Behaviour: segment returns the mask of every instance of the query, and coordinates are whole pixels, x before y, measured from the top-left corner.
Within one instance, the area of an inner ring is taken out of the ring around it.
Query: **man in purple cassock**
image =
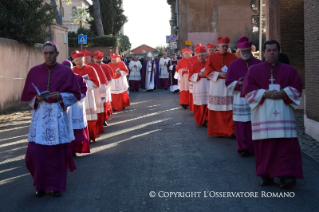
[[[156,66],[155,79],[154,77],[155,83],[155,89],[161,89],[162,87],[161,88],[160,76],[161,72],[159,63],[161,58],[162,58],[162,54],[160,54],[159,53],[158,58],[155,62]]]
[[[88,88],[86,83],[83,77],[75,73],[74,73],[78,81],[81,93],[81,100],[77,102],[68,108],[69,120],[69,126],[73,128],[74,134],[75,139],[71,142],[71,145],[72,155],[76,157],[76,153],[90,153],[90,141],[89,136],[85,109],[84,102],[87,94]],[[62,62],[62,64],[68,67],[73,68],[73,66],[71,62],[67,60],[66,60]]]
[[[56,59],[59,54],[58,48],[54,42],[46,42],[43,47],[45,63],[39,65],[32,68],[27,75],[26,82],[21,97],[21,101],[27,102],[33,109],[32,114],[32,118],[28,136],[28,146],[25,159],[26,165],[33,178],[33,184],[36,189],[36,197],[44,196],[46,191],[52,191],[53,197],[59,197],[66,187],[67,169],[73,172],[76,168],[72,157],[71,146],[71,142],[74,138],[73,130],[69,126],[69,121],[66,108],[72,105],[82,98],[78,82],[76,77],[70,68],[56,62]],[[46,95],[43,94],[46,90]]]
[[[297,136],[295,116],[293,108],[300,104],[302,88],[302,82],[295,68],[289,65],[278,62],[280,49],[279,42],[270,39],[263,44],[263,49],[265,58],[265,62],[251,66],[246,74],[241,93],[241,97],[245,97],[252,110],[251,113],[252,137],[255,147],[256,175],[262,177],[261,185],[266,186],[272,184],[274,176],[280,178],[280,187],[284,189],[292,187],[296,184],[296,178],[303,178],[301,151]]]
[[[246,157],[254,154],[254,141],[252,140],[251,123],[251,110],[245,98],[240,97],[241,88],[246,74],[249,68],[254,65],[261,63],[261,61],[253,57],[251,51],[252,41],[250,41],[248,37],[243,36],[238,40],[237,44],[240,54],[240,58],[236,59],[235,61],[231,62],[229,68],[227,72],[225,83],[230,93],[234,96],[233,105],[233,119],[235,123],[237,150],[241,156]]]
[[[170,87],[170,91],[174,93],[177,93],[178,91],[178,80],[173,76],[175,76],[176,68],[178,61],[176,57],[176,56],[175,52],[172,56],[172,61],[171,59],[168,63],[169,71],[169,79],[168,83]]]

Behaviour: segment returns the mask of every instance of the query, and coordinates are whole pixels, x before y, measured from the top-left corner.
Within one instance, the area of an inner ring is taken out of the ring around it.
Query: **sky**
[[[167,0],[123,0],[123,5],[124,13],[128,18],[128,22],[124,26],[124,34],[128,36],[132,45],[131,48],[132,50],[140,45],[145,44],[150,46],[154,48],[161,45],[166,45],[166,36],[170,34],[170,26],[169,21],[171,17],[171,11],[170,7],[167,3]]]

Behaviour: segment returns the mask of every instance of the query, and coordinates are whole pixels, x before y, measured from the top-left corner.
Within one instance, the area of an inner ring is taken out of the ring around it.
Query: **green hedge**
[[[101,47],[114,46],[118,46],[118,38],[114,36],[105,35],[107,36],[97,37],[91,37],[91,39],[88,35],[88,43],[87,45],[83,45],[83,47]],[[79,46],[78,42],[78,38],[74,38],[74,37],[68,39],[69,43],[69,47],[77,47]]]

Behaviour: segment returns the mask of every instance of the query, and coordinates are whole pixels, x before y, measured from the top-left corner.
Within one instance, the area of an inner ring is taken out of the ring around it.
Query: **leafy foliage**
[[[93,19],[88,17],[88,14],[85,8],[77,8],[77,10],[73,11],[71,15],[71,21],[74,23],[79,23],[79,28],[83,28],[84,24],[85,24],[86,20],[90,21]]]
[[[117,35],[121,29],[124,24],[128,21],[127,17],[124,14],[124,10],[120,7],[122,7],[122,0],[99,0],[100,2],[100,7],[102,23],[103,23],[104,34],[109,35],[107,34]],[[94,21],[90,21],[91,26],[91,30],[93,30],[96,34],[96,27]],[[93,16],[93,6],[90,6],[89,9],[91,16]]]
[[[98,37],[94,34],[92,30],[87,29],[83,28],[79,28],[81,29],[78,29],[77,33],[73,32],[69,32],[68,35],[69,47],[79,47],[78,40],[78,36],[79,34],[88,35],[88,44],[86,45],[83,46],[85,47],[96,47],[115,46],[119,46],[119,40],[117,37],[110,35],[106,35],[99,37]]]
[[[45,30],[51,23],[54,17],[52,6],[46,3],[43,3],[43,0],[0,0],[0,37],[3,37],[16,40],[21,43],[25,43],[31,45],[38,43],[43,43],[45,38],[49,36],[49,33]]]
[[[131,44],[129,40],[129,37],[125,35],[120,35],[119,42],[119,48],[120,52],[124,54],[131,49]]]
[[[169,47],[168,43],[167,45],[163,45],[155,47],[155,49],[157,49],[160,55],[161,54],[162,54],[167,51],[168,46]]]

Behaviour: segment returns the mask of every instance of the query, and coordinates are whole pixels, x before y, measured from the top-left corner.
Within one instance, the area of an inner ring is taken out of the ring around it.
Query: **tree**
[[[56,0],[51,0],[51,3],[55,16],[56,23],[62,25],[62,18],[59,14],[57,7]]]
[[[122,8],[122,0],[117,0],[117,3],[115,9],[115,16],[113,24],[113,35],[114,35],[118,34],[123,26],[128,20],[128,19],[124,14],[124,10]]]
[[[93,9],[92,13],[94,20],[94,21],[96,28],[97,36],[102,36],[104,35],[104,31],[102,22],[101,17],[100,4],[99,0],[93,0]]]
[[[43,0],[0,0],[0,37],[3,37],[16,40],[21,43],[25,43],[31,45],[38,43],[43,43],[45,38],[47,38],[50,34],[46,30],[48,26],[52,23],[54,16],[52,5],[43,2]]]
[[[120,52],[123,54],[124,54],[131,49],[131,44],[129,40],[129,37],[125,35],[120,35],[119,48]]]
[[[101,18],[105,35],[110,35],[108,34],[116,35],[118,34],[123,25],[127,22],[127,18],[124,14],[124,10],[120,7],[122,7],[122,0],[99,0],[100,4]],[[97,33],[97,28],[94,22],[92,22],[94,21],[90,22],[91,26],[91,30]],[[93,6],[90,6],[89,9],[91,16],[95,16],[93,14]]]
[[[82,28],[84,25],[86,20],[89,19],[88,16],[87,12],[85,8],[77,8],[77,10],[73,11],[71,15],[71,21],[74,23],[79,23],[79,28]],[[92,19],[91,17],[90,19]]]
[[[155,49],[156,49],[160,52],[158,53],[162,53],[162,54],[167,51],[168,46],[169,47],[168,43],[167,45],[163,45],[155,47]]]
[[[62,1],[63,1],[68,5],[72,3],[71,0],[51,0],[51,4],[53,8],[54,14],[55,12],[55,19],[57,24],[61,25],[63,24],[62,15],[63,17],[62,12]],[[59,11],[58,13],[57,7],[57,3],[59,3]]]

